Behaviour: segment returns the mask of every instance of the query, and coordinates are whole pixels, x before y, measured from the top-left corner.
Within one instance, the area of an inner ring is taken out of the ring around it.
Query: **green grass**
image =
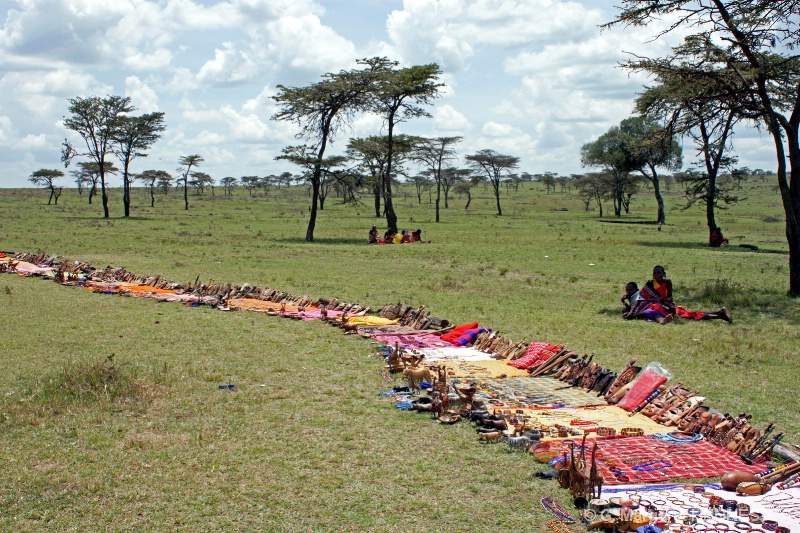
[[[92,293],[31,278],[0,276],[4,331],[0,352],[0,458],[5,466],[0,477],[0,529],[24,531],[468,531],[543,530],[549,518],[537,501],[548,494],[567,504],[568,494],[530,475],[539,468],[528,456],[506,453],[502,446],[480,445],[468,425],[439,426],[423,415],[399,412],[377,394],[393,385],[382,381],[369,341],[344,335],[326,325]],[[667,225],[659,232],[651,223],[656,207],[646,192],[634,198],[633,212],[619,220],[584,211],[578,196],[528,188],[503,198],[504,217],[495,217],[490,194],[480,189],[468,212],[456,197],[436,225],[431,206],[401,191],[397,208],[403,229],[422,228],[427,245],[365,246],[367,230],[375,221],[368,206],[346,208],[330,197],[318,222],[315,244],[303,243],[308,206],[304,188],[274,191],[267,197],[192,196],[188,213],[177,194],[157,198],[155,207],[136,189],[132,219],[120,219],[121,199],[112,191],[110,220],[102,219],[99,199],[92,207],[70,190],[49,207],[45,191],[0,190],[0,251],[39,251],[172,279],[246,283],[377,306],[400,300],[456,322],[477,320],[513,338],[559,342],[617,370],[629,360],[660,361],[688,387],[699,389],[718,410],[751,413],[758,426],[774,421],[792,443],[800,440],[796,357],[800,343],[800,302],[786,297],[788,266],[780,200],[771,183],[746,183],[748,200],[718,216],[731,248],[708,249],[702,212],[673,210],[681,197],[674,191],[667,195]],[[654,264],[663,264],[674,284],[677,302],[691,309],[731,308],[736,323],[682,321],[664,327],[619,318],[619,301],[625,281],[645,282]],[[759,253],[737,247],[741,243],[759,246]],[[230,381],[237,391],[217,389]],[[105,361],[113,353],[113,373]]]

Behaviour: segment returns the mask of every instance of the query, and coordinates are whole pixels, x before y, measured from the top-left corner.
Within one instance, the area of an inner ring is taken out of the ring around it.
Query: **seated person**
[[[374,224],[369,232],[368,240],[368,244],[379,244],[378,233],[376,226],[375,227]]]
[[[390,244],[394,243],[394,238],[396,234],[391,232],[387,230],[384,235],[383,242],[386,244]]]
[[[675,305],[672,295],[672,281],[666,278],[664,268],[658,264],[653,270],[653,278],[643,286],[638,295],[638,304],[629,312],[630,318],[641,318],[664,324],[671,322],[674,317],[683,318],[689,318],[695,320],[705,320],[720,319],[732,323],[732,317],[730,311],[724,307],[717,311],[710,312],[696,311],[690,311],[683,307]]]
[[[715,227],[710,236],[710,247],[727,247],[729,242],[728,238],[724,237],[719,227]]]
[[[628,318],[629,313],[637,307],[638,303],[639,292],[638,285],[634,282],[628,282],[625,287],[626,294],[622,296],[621,301],[624,307],[623,314],[623,318]]]
[[[395,244],[399,244],[402,242],[402,238],[401,234],[394,232],[391,237],[393,243]]]
[[[408,230],[402,230],[402,235],[401,242],[404,243],[410,243],[415,241],[413,241],[413,237],[411,234]]]
[[[416,231],[412,232],[412,234],[414,242],[421,242],[421,229],[417,229]]]

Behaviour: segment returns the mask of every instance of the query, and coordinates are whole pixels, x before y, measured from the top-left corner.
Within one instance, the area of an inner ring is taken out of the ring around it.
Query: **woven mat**
[[[712,443],[705,441],[690,443],[674,444],[646,437],[632,437],[616,439],[597,439],[598,449],[597,464],[606,484],[618,484],[635,482],[664,482],[672,480],[721,476],[732,471],[741,471],[757,473],[765,469],[765,464],[748,465],[738,455]],[[619,480],[611,471],[612,466],[622,471],[628,479]]]
[[[516,377],[529,376],[526,371],[507,366],[507,361],[503,360],[499,360],[489,359],[490,360],[472,361],[466,361],[450,360],[445,363],[446,367],[454,373],[452,374],[448,373],[449,377],[462,378],[482,378],[501,379],[509,377]]]
[[[532,405],[548,406],[553,405],[578,406],[605,404],[605,401],[593,394],[574,387],[569,387],[563,382],[550,377],[531,377],[525,372],[522,377],[511,377],[500,382],[486,381],[493,394],[497,395],[502,401],[512,401],[519,398],[524,398]],[[510,370],[514,368],[504,365]],[[504,364],[505,360],[499,362]]]

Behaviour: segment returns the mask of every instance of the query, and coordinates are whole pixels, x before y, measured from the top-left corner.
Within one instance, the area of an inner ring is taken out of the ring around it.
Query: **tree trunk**
[[[317,165],[314,172],[314,176],[312,176],[312,200],[310,213],[305,240],[307,242],[314,242],[314,232],[317,213],[317,205],[319,197],[319,190],[320,186],[318,174],[319,174],[319,166]]]
[[[108,199],[105,183],[103,167],[101,166],[100,176],[101,184],[101,196],[104,215],[104,218],[109,218]]]
[[[184,192],[185,210],[189,210],[188,195],[188,172],[187,174],[184,178]]]
[[[711,246],[711,234],[715,231],[716,227],[714,205],[714,195],[716,180],[716,173],[708,175],[708,187],[706,195],[706,212],[707,224],[709,232],[709,246]]]
[[[466,204],[464,209],[467,210],[471,202],[471,194],[468,190],[467,192],[468,200]]]
[[[123,197],[124,213],[124,217],[130,217],[130,181],[128,171],[129,163],[126,159],[124,162],[123,175]]]
[[[650,180],[653,186],[655,199],[656,199],[658,208],[657,215],[657,223],[661,224],[665,224],[665,214],[664,203],[660,188],[660,181],[655,168],[651,166],[651,173]]]
[[[381,199],[382,193],[380,184],[380,180],[375,183],[373,187],[374,199],[375,217],[380,219],[381,215]]]
[[[48,201],[48,205],[51,205],[52,202],[54,197],[54,190],[52,186],[51,185],[50,191],[50,195]]]
[[[393,138],[394,112],[389,116],[388,125],[387,145],[388,147],[386,164],[384,178],[385,187],[384,204],[384,208],[387,224],[387,228],[390,233],[397,233],[397,217],[394,210],[393,203],[391,183],[391,170],[393,150]]]
[[[151,204],[151,208],[155,207],[154,206],[154,188],[152,184],[150,188]]]
[[[499,178],[492,180],[493,189],[495,194],[496,199],[497,215],[502,217],[502,212],[500,202],[500,185]]]
[[[441,188],[440,184],[437,180],[437,196],[435,204],[435,222],[440,222],[440,206]]]

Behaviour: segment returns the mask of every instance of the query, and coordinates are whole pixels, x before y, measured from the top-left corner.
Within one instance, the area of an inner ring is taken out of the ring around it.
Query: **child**
[[[620,299],[624,307],[623,318],[628,319],[632,318],[634,315],[638,306],[639,289],[637,283],[633,282],[628,282],[625,287],[626,294]]]

